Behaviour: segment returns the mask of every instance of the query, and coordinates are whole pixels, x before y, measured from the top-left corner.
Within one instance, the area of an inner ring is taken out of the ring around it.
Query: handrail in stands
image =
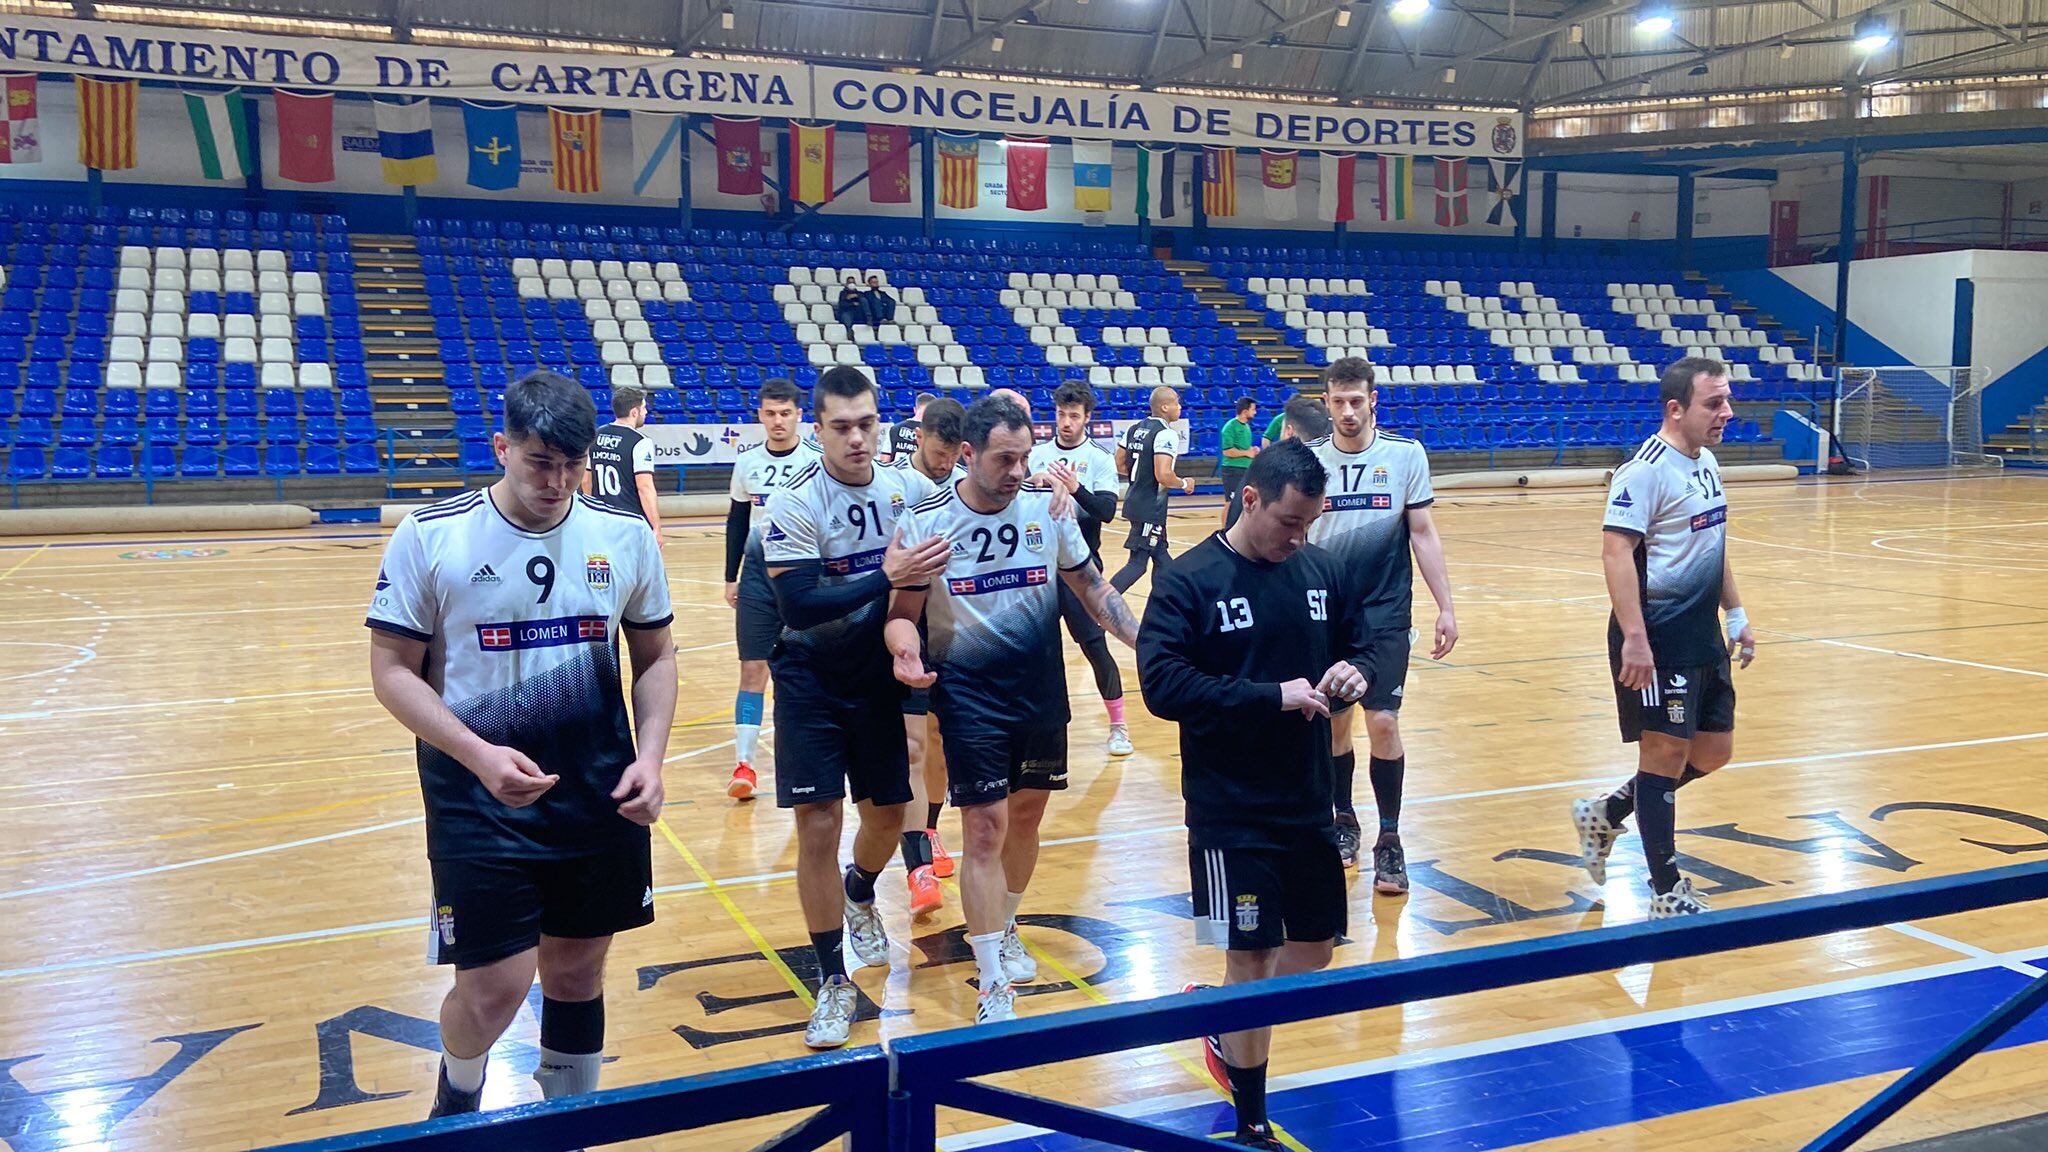
[[[1935,917],[2048,898],[2048,861],[1753,906],[1697,918],[1613,927],[1106,1006],[896,1039],[884,1053],[872,1048],[593,1093],[582,1097],[291,1145],[272,1152],[496,1152],[513,1145],[529,1152],[555,1152],[805,1108],[823,1109],[756,1151],[796,1152],[844,1133],[853,1152],[928,1152],[936,1145],[936,1108],[947,1105],[1149,1152],[1213,1152],[1217,1145],[1155,1124],[974,1082],[972,1078],[1231,1031],[1311,1019]],[[1805,1152],[1844,1152],[1854,1140],[2048,1002],[2048,977],[2042,977],[1807,1147]]]

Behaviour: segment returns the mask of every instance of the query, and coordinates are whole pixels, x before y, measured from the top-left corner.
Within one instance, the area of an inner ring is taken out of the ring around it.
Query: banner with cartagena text
[[[198,83],[564,106],[918,126],[954,132],[1285,150],[1515,158],[1523,154],[1523,118],[1514,112],[1357,107],[1303,101],[1217,98],[1000,80],[975,80],[848,68],[619,54],[537,52],[254,34],[234,31],[0,15],[0,70]]]

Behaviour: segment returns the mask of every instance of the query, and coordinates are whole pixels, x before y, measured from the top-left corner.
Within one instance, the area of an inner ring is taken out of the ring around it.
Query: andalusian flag
[[[1409,220],[1412,210],[1412,158],[1405,155],[1382,155],[1377,158],[1379,185],[1379,199],[1380,217],[1383,221]]]
[[[81,165],[105,171],[130,169],[137,166],[136,107],[138,82],[134,80],[98,80],[80,76],[75,78],[79,111],[79,134],[78,155]]]
[[[790,128],[794,172],[790,192],[790,199],[807,204],[822,204],[830,202],[834,195],[834,148],[837,126],[830,124],[810,125],[791,123]]]
[[[223,93],[184,92],[183,97],[193,130],[203,178],[211,181],[245,180],[253,168],[243,93],[237,88]]]

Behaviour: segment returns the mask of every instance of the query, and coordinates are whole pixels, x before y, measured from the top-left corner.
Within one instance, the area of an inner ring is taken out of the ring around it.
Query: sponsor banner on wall
[[[835,67],[627,55],[516,52],[505,49],[410,45],[9,15],[0,18],[0,69],[206,83],[669,112],[911,125],[963,132],[1232,147],[1518,158],[1522,154],[1523,120],[1515,113],[1355,107],[1273,100],[1231,99],[921,75]]]

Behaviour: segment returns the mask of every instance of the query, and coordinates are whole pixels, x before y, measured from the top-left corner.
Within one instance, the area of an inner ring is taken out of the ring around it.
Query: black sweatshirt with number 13
[[[1355,658],[1362,649],[1362,616],[1344,594],[1337,564],[1328,553],[1310,544],[1279,565],[1257,561],[1235,552],[1218,532],[1194,547],[1156,578],[1139,632],[1138,659],[1144,703],[1155,716],[1179,724],[1186,820],[1197,848],[1263,844],[1281,832],[1332,828],[1330,727],[1328,719],[1281,711],[1281,683],[1300,678],[1317,685],[1334,662]]]

